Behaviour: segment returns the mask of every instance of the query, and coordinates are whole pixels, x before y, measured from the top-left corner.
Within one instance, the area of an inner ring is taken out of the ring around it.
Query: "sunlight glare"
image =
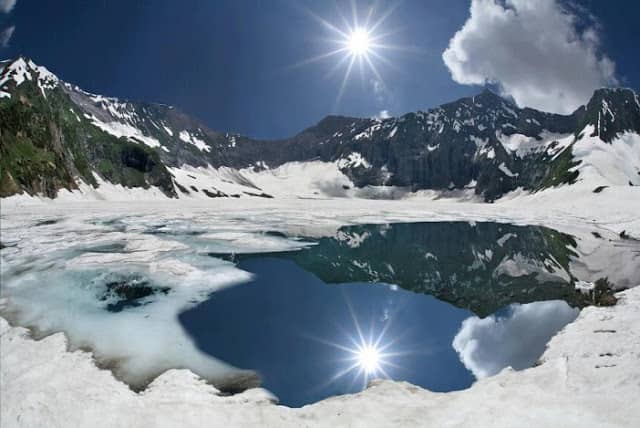
[[[374,82],[380,89],[376,92],[385,91],[386,85],[376,63],[381,63],[396,68],[393,62],[386,57],[383,52],[405,50],[403,46],[389,44],[384,40],[397,31],[381,31],[383,25],[399,4],[399,1],[392,2],[390,6],[384,11],[377,13],[377,7],[373,5],[360,16],[355,0],[351,0],[352,19],[348,20],[338,6],[338,13],[342,18],[342,26],[335,24],[307,9],[303,8],[304,11],[337,37],[328,41],[335,46],[328,51],[302,61],[293,66],[299,66],[306,65],[331,58],[335,58],[336,62],[326,75],[329,76],[339,69],[345,69],[335,100],[334,109],[338,106],[354,69],[359,67],[361,80],[365,82]],[[365,72],[369,72],[371,76],[365,76]]]
[[[377,372],[380,368],[380,354],[378,350],[374,346],[370,345],[364,345],[358,349],[357,354],[358,363],[365,372],[369,374],[373,374]]]
[[[369,33],[366,29],[360,28],[356,28],[350,35],[347,44],[348,48],[352,55],[359,56],[364,55],[368,53],[371,46],[371,42],[370,38]]]

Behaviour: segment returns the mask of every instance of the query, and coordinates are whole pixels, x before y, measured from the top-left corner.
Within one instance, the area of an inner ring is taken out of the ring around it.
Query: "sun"
[[[352,55],[357,56],[367,55],[370,51],[372,42],[370,38],[369,31],[363,28],[356,28],[350,35],[346,42],[347,47]]]
[[[343,95],[345,88],[353,73],[354,68],[359,68],[361,80],[370,82],[375,81],[377,86],[385,91],[386,85],[379,69],[380,63],[397,69],[396,65],[385,56],[384,51],[404,51],[406,47],[384,42],[388,37],[398,31],[392,30],[383,31],[382,28],[384,23],[397,7],[399,2],[392,3],[387,10],[379,11],[375,5],[365,10],[359,10],[355,0],[351,0],[351,9],[352,15],[350,20],[338,7],[338,16],[342,19],[342,23],[332,23],[311,11],[303,8],[305,12],[324,27],[332,37],[323,40],[333,46],[328,51],[302,61],[292,66],[296,67],[326,60],[330,58],[335,58],[337,63],[327,72],[328,77],[341,69],[345,70],[338,90],[334,107],[338,105]]]
[[[381,356],[379,350],[373,345],[368,344],[362,346],[356,351],[355,355],[359,365],[362,370],[366,373],[371,375],[377,373],[380,369],[380,362]]]

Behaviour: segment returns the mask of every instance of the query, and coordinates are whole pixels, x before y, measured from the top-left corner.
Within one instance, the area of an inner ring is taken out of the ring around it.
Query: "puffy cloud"
[[[7,13],[11,12],[15,5],[17,0],[0,0],[0,12]]]
[[[483,319],[474,316],[465,320],[453,341],[453,347],[458,353],[462,362],[477,378],[481,378],[493,375],[510,366],[515,369],[522,369],[532,366],[542,354],[550,338],[563,327],[577,317],[579,310],[569,307],[565,301],[547,301],[524,304],[513,304],[507,310],[507,314],[503,316],[492,315]]]
[[[504,95],[509,95],[520,105],[558,113],[570,113],[588,100],[596,88],[616,83],[615,74],[615,63],[601,52],[597,26],[592,17],[576,8],[572,11],[555,0],[472,0],[469,19],[453,37],[443,55],[443,60],[450,71],[454,81],[463,84],[497,84]]]
[[[0,47],[7,47],[9,43],[15,29],[15,26],[11,26],[7,28],[0,32]]]

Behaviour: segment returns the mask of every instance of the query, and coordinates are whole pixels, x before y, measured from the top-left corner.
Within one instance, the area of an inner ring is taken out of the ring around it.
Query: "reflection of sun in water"
[[[339,358],[342,367],[324,384],[317,387],[322,388],[346,376],[352,378],[351,386],[359,380],[362,380],[362,388],[366,387],[369,381],[376,378],[391,379],[389,372],[390,368],[405,370],[395,360],[413,353],[415,351],[392,349],[400,337],[388,338],[387,333],[395,317],[393,313],[389,314],[388,308],[383,310],[384,314],[377,323],[372,323],[369,327],[369,331],[365,333],[347,296],[345,294],[345,301],[353,323],[352,329],[342,329],[342,324],[340,328],[344,334],[344,340],[338,342],[316,337],[312,339],[331,346],[344,356]]]
[[[361,368],[363,370],[368,374],[374,374],[380,370],[380,354],[377,348],[374,346],[368,344],[363,346],[359,347],[356,353],[356,357]]]

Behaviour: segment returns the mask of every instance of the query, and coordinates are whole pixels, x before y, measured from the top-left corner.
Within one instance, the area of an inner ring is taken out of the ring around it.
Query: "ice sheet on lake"
[[[256,232],[238,232],[209,228],[205,225],[179,219],[119,216],[94,218],[58,217],[22,222],[3,230],[2,271],[2,297],[9,299],[11,310],[10,318],[21,325],[32,326],[41,335],[62,331],[68,335],[72,349],[91,348],[100,362],[111,367],[116,375],[134,387],[143,387],[156,376],[171,368],[186,368],[222,387],[239,388],[256,385],[258,380],[255,374],[232,367],[200,351],[182,328],[177,318],[179,313],[207,299],[212,292],[250,280],[250,274],[235,267],[232,263],[208,256],[207,250],[284,251],[298,249],[308,244],[284,237]]]

